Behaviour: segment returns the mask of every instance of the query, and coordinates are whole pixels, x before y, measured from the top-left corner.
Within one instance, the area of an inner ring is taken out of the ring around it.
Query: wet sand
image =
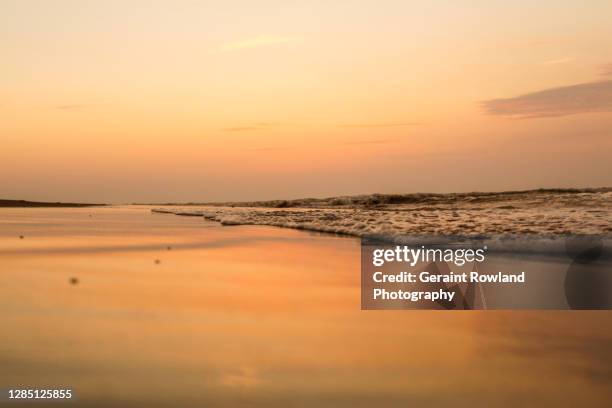
[[[191,217],[176,217],[151,213],[149,207],[42,209],[0,209],[0,306],[4,316],[0,340],[0,387],[71,387],[79,399],[69,406],[271,406],[286,407],[455,406],[609,406],[612,400],[612,312],[517,312],[361,311],[359,287],[359,243],[358,239],[262,226],[225,226]]]

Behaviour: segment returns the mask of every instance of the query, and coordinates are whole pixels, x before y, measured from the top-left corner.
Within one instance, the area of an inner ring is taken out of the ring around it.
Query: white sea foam
[[[248,207],[228,206],[176,206],[154,209],[155,212],[168,212],[180,215],[195,215],[226,225],[264,225],[350,235],[360,237],[378,236],[390,241],[404,243],[416,237],[422,241],[424,236],[436,237],[469,236],[505,237],[502,247],[512,250],[520,248],[534,252],[565,251],[564,241],[558,238],[570,234],[611,236],[612,230],[612,192],[605,190],[580,192],[538,191],[519,193],[440,195],[424,195],[404,196],[400,199],[391,199],[384,195],[359,196],[359,200],[348,198],[327,199],[322,207],[319,201],[299,201],[302,208],[292,206],[285,208],[256,207],[250,202]],[[521,235],[521,240],[512,239],[513,235]],[[531,236],[527,242],[525,236]]]

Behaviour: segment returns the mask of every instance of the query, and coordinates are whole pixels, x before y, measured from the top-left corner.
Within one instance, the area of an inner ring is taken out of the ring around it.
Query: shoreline
[[[564,232],[553,233],[549,232],[499,231],[490,231],[484,234],[471,232],[463,233],[444,231],[422,233],[409,228],[405,230],[394,230],[375,229],[384,221],[374,217],[369,225],[363,224],[360,229],[351,229],[343,225],[324,224],[324,221],[339,218],[337,211],[304,209],[302,211],[262,209],[258,211],[251,208],[226,208],[202,209],[187,211],[182,208],[173,209],[167,208],[152,208],[151,213],[196,217],[201,217],[205,220],[215,222],[223,226],[265,226],[298,230],[368,240],[386,245],[442,245],[468,248],[476,244],[489,246],[489,252],[509,256],[524,255],[571,256],[572,250],[589,247],[598,248],[600,261],[612,261],[612,233],[604,231],[586,233]],[[354,218],[369,216],[353,209],[345,213],[347,224],[352,225]]]

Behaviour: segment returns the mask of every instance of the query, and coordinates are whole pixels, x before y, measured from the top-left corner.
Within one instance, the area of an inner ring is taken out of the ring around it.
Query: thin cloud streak
[[[280,151],[285,151],[289,150],[288,148],[280,147],[260,147],[258,148],[250,148],[244,149],[244,151],[249,152],[261,152]]]
[[[526,94],[511,98],[502,98],[483,101],[482,106],[486,114],[524,119],[563,116],[586,113],[607,112],[612,112],[612,80],[606,80],[552,88]]]
[[[69,104],[65,105],[61,105],[53,107],[52,108],[52,109],[63,110],[77,110],[86,108],[91,106],[94,104]]]
[[[260,130],[274,126],[272,125],[274,124],[270,123],[260,122],[262,123],[256,123],[252,125],[238,126],[229,127],[221,129],[222,131],[229,132],[238,132],[253,131]]]
[[[260,128],[261,127],[253,126],[240,126],[238,127],[231,127],[222,129],[223,131],[228,132],[239,132],[248,131],[259,130]]]
[[[248,49],[252,48],[256,48],[288,43],[298,40],[298,37],[290,36],[266,35],[260,35],[255,37],[250,38],[239,41],[227,43],[222,45],[221,49],[226,51]]]
[[[416,122],[406,122],[404,123],[383,123],[361,124],[345,124],[339,125],[339,127],[352,128],[377,128],[394,127],[398,127],[419,126],[423,124]]]
[[[94,107],[104,101],[104,98],[93,98],[77,103],[69,103],[61,104],[53,106],[47,106],[46,108],[50,109],[59,110],[78,110],[87,108]]]
[[[563,58],[559,59],[551,60],[540,62],[539,65],[546,66],[552,65],[556,65],[568,63],[574,61],[574,58]]]
[[[396,143],[400,140],[394,139],[369,139],[371,140],[366,140],[352,141],[344,143],[346,145],[356,146],[361,145],[368,145],[385,144]]]

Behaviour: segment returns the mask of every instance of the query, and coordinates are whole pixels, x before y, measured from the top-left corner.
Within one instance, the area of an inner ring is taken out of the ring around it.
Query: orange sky
[[[612,185],[610,162],[612,123],[612,3],[606,1],[530,2],[484,1],[158,1],[0,0],[0,87],[3,97],[0,103],[0,198],[97,202],[246,200],[384,192],[495,190]]]

